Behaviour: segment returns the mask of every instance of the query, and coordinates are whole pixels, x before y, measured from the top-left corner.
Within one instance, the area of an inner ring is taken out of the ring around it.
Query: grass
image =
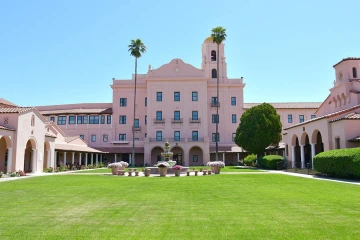
[[[360,233],[360,187],[355,185],[294,177],[276,174],[236,175],[215,175],[200,177],[135,178],[97,175],[83,175],[68,174],[24,179],[0,183],[1,194],[0,235],[1,239],[72,239],[357,239]]]
[[[263,172],[263,170],[241,168],[237,168],[234,166],[226,166],[226,167],[221,169],[222,172]],[[111,173],[111,170],[107,168],[100,168],[102,169],[86,170],[81,171],[81,173]],[[196,167],[190,167],[190,171],[191,170],[194,168],[197,170],[201,169],[199,168],[205,168],[203,167],[196,166]],[[141,172],[143,167],[138,167],[137,170]],[[210,170],[210,167],[207,167],[208,170]],[[127,172],[127,167],[126,170]],[[73,172],[76,173],[78,172]]]

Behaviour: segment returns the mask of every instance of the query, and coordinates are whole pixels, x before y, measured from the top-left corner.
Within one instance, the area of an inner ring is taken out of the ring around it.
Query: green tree
[[[263,103],[263,104],[253,107],[248,110],[241,116],[240,123],[236,131],[235,143],[239,146],[248,151],[255,154],[262,154],[268,146],[277,146],[281,139],[281,135],[282,125],[280,119],[280,117],[273,106],[267,103]]]
[[[135,79],[134,98],[134,112],[132,132],[133,132],[132,152],[132,159],[131,164],[134,168],[135,162],[135,125],[136,105],[136,97],[137,69],[137,59],[141,57],[142,53],[144,53],[146,52],[146,48],[144,44],[140,39],[135,39],[137,40],[131,40],[131,44],[127,46],[129,47],[128,51],[130,52],[130,56],[136,57],[135,58]]]
[[[218,128],[219,116],[218,112],[219,104],[219,60],[220,56],[219,51],[219,45],[225,40],[227,36],[226,33],[226,29],[220,26],[213,28],[212,31],[211,35],[213,42],[217,44],[217,89],[217,99],[216,114],[217,118],[216,123],[216,136],[215,134],[216,142],[216,161],[218,161]]]

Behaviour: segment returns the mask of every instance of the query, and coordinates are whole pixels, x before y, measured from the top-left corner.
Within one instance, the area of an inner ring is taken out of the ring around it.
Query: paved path
[[[219,174],[232,175],[238,175],[261,174],[282,174],[290,176],[306,178],[317,180],[322,180],[336,182],[352,184],[360,186],[360,181],[350,180],[344,179],[340,179],[310,175],[295,173],[280,171],[274,171],[268,170],[270,171],[248,172],[222,172]],[[89,172],[89,168],[85,170],[69,171],[65,172],[51,173],[39,173],[35,174],[31,173],[26,176],[16,177],[0,178],[0,182],[10,181],[29,178],[34,177],[54,175],[68,174],[75,175],[99,175],[117,177],[129,177],[128,175],[122,176],[113,175],[110,173],[93,173]],[[151,177],[159,177],[159,174],[151,174],[150,178]],[[139,177],[145,177],[143,172],[139,172]],[[198,172],[198,177],[205,176],[200,172]],[[195,173],[191,171],[190,176],[195,177]],[[174,174],[170,174],[166,177],[174,177]],[[181,174],[180,177],[186,177],[186,174]],[[133,177],[137,178],[134,175],[130,177]],[[210,175],[216,175],[212,174]],[[209,175],[204,175],[207,176]]]

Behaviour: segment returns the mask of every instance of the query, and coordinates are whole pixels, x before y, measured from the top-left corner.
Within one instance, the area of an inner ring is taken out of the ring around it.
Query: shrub
[[[277,166],[278,162],[282,161],[283,162],[284,160],[282,156],[276,155],[268,155],[261,157],[259,160],[259,166],[263,168],[268,169],[277,170]]]
[[[0,171],[0,179],[3,175],[3,172]]]
[[[254,166],[255,164],[255,162],[257,158],[255,154],[250,154],[244,158],[244,164],[247,166]]]
[[[314,170],[337,177],[356,178],[360,178],[360,148],[349,148],[347,149],[343,149],[331,150],[317,154],[314,158]]]

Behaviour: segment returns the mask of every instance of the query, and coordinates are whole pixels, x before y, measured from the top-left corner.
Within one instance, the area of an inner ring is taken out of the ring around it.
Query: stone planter
[[[144,171],[145,177],[151,176],[150,175],[151,169],[145,169]]]
[[[165,177],[167,173],[167,167],[158,167],[158,172],[159,170],[160,177]]]
[[[117,171],[121,169],[118,167],[114,167],[112,168],[111,168],[113,176],[114,175],[118,175]]]
[[[214,174],[219,174],[220,172],[220,167],[210,167],[212,168],[212,172],[216,173]]]
[[[178,170],[174,170],[175,176],[180,176],[181,170],[179,168]]]

